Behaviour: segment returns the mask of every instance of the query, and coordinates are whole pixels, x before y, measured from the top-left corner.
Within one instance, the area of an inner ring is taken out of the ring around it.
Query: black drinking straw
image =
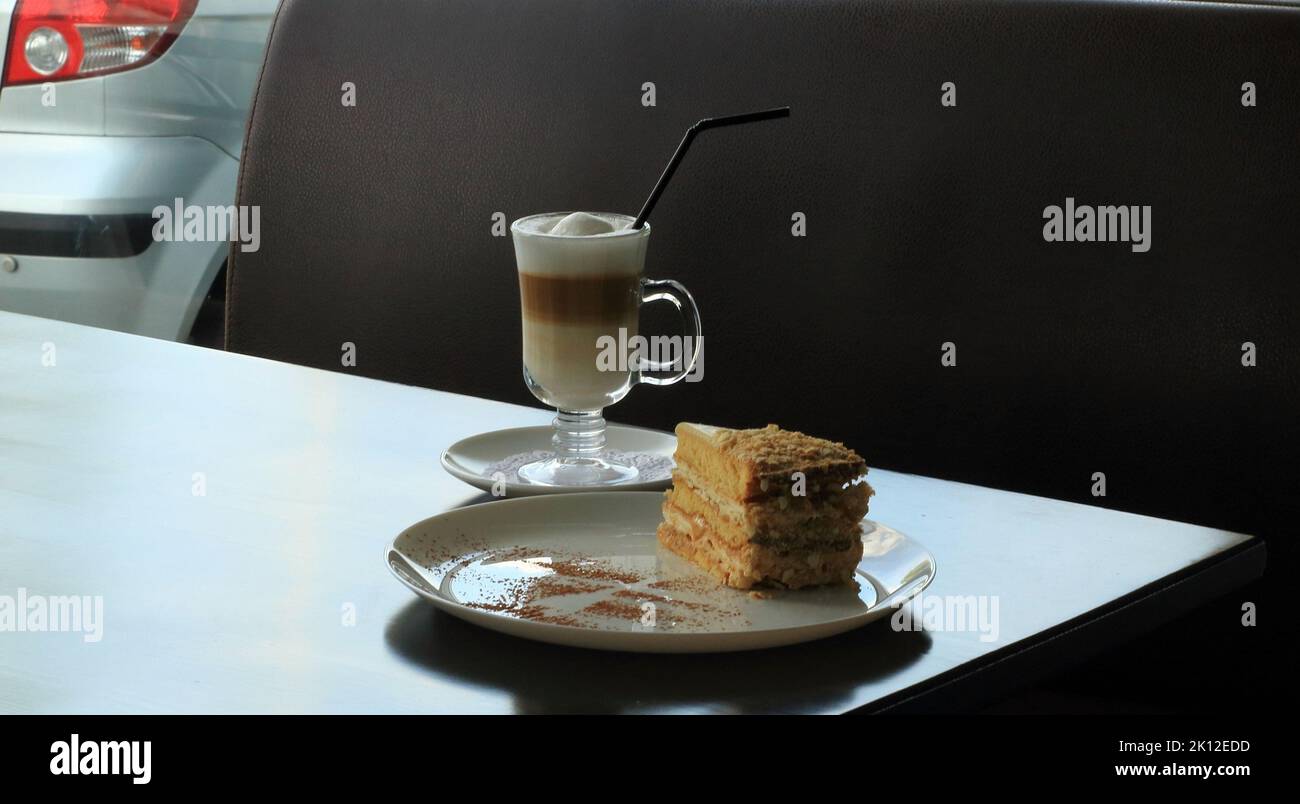
[[[657,182],[631,227],[638,230],[643,227],[649,215],[696,135],[705,130],[726,126],[786,117],[790,116],[790,107],[785,106],[771,109],[728,116],[702,119],[687,129],[675,152]]]

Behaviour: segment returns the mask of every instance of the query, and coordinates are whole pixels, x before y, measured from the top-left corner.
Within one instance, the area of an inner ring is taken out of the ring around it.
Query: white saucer
[[[447,613],[483,627],[524,638],[577,647],[643,652],[718,652],[765,648],[814,640],[847,631],[886,616],[929,584],[936,572],[935,560],[921,545],[883,524],[863,520],[864,553],[854,585],[771,592],[765,598],[721,586],[705,572],[659,546],[655,537],[663,495],[644,492],[604,492],[512,499],[451,510],[405,529],[385,552],[385,563],[403,584]]]
[[[496,464],[518,454],[550,450],[553,428],[549,426],[505,429],[476,435],[457,442],[446,449],[441,456],[441,464],[453,476],[483,491],[493,492],[494,478],[489,470]],[[607,448],[614,451],[652,456],[670,463],[678,442],[673,434],[649,429],[611,424],[606,428]],[[522,482],[515,475],[503,476],[499,496],[509,497],[582,492],[625,491],[660,491],[668,489],[672,480],[664,471],[652,479],[601,487],[577,486],[540,486]]]

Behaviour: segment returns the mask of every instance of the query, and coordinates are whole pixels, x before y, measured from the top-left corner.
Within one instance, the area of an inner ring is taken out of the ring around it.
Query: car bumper
[[[206,140],[189,137],[111,137],[0,133],[0,252],[13,271],[0,271],[0,309],[172,339],[183,338],[229,248],[226,242],[155,242],[140,230],[151,222],[152,209],[182,199],[185,205],[230,205],[233,201],[239,162]]]

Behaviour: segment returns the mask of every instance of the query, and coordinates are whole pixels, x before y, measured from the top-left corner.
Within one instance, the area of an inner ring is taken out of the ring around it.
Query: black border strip
[[[18,255],[66,258],[124,258],[140,255],[152,244],[153,217],[147,214],[93,215],[45,214],[0,211],[0,253]]]

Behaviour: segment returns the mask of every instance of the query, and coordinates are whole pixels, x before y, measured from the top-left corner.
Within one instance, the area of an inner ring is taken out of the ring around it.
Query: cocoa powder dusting
[[[638,622],[646,615],[642,605],[648,603],[657,609],[656,627],[664,629],[687,626],[699,627],[744,617],[739,608],[700,601],[679,599],[678,594],[705,595],[716,591],[716,584],[706,576],[666,579],[647,583],[648,579],[638,573],[614,566],[605,560],[530,547],[493,548],[462,536],[462,542],[452,550],[425,548],[426,567],[442,573],[462,572],[475,565],[486,568],[510,562],[528,562],[549,573],[499,580],[479,590],[479,600],[461,602],[467,607],[535,622],[572,627],[599,628],[601,618]],[[603,597],[578,609],[586,601],[574,601],[565,612],[547,604],[550,599],[598,593]]]
[[[668,607],[676,606],[697,611],[714,611],[718,608],[708,603],[682,600],[651,593],[625,589],[621,589],[611,593],[614,597],[634,599],[644,602],[649,602]]]
[[[553,561],[549,564],[545,565],[558,575],[594,580],[632,584],[640,582],[644,579],[639,575],[602,566],[596,562],[584,560],[572,560],[570,561]]]
[[[634,604],[610,600],[600,600],[582,609],[582,613],[588,613],[600,616],[620,618],[630,620],[640,620],[643,615],[642,609]]]

